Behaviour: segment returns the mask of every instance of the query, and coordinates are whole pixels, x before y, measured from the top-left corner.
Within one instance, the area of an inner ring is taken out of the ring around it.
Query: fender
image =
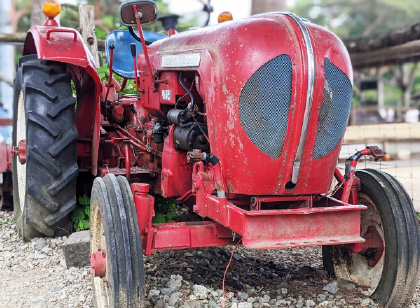
[[[96,68],[92,55],[85,45],[81,36],[76,30],[70,28],[51,26],[33,26],[29,30],[25,41],[23,55],[36,54],[40,60],[48,60],[67,63],[69,72],[72,74],[78,96],[77,119],[76,125],[79,133],[79,140],[86,140],[92,138],[91,149],[91,162],[92,174],[96,176],[97,172],[99,144],[100,122],[100,98],[102,90],[101,81]]]

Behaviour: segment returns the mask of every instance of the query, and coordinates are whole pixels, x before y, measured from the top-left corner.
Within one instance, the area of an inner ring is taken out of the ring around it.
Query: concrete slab
[[[73,233],[69,236],[66,242],[62,245],[63,252],[66,262],[67,267],[81,267],[88,266],[90,263],[89,255],[90,251],[90,230],[85,230],[87,231],[82,231]]]

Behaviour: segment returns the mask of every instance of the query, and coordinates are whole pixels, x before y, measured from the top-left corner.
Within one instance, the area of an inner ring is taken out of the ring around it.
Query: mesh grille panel
[[[242,125],[247,135],[253,143],[256,146],[263,152],[273,158],[277,158],[281,155],[284,143],[284,139],[286,134],[291,96],[292,69],[291,60],[288,55],[280,55],[266,63],[257,70],[246,83],[241,92],[239,100],[239,114]]]
[[[318,119],[318,127],[316,141],[313,154],[314,158],[320,158],[328,154],[337,146],[344,134],[349,118],[351,103],[352,88],[351,83],[346,74],[333,64],[332,64],[327,57],[324,62],[325,73],[325,77],[323,93],[323,100]]]

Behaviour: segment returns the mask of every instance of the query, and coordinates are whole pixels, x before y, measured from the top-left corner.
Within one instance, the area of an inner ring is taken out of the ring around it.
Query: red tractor
[[[58,12],[47,10],[49,17],[44,26],[33,26],[29,31],[18,67],[15,84],[14,121],[14,200],[18,229],[26,240],[38,235],[55,236],[68,225],[68,216],[76,207],[76,186],[91,186],[91,261],[95,299],[97,307],[138,307],[144,300],[144,280],[143,255],[151,255],[158,250],[230,245],[239,241],[248,249],[279,249],[303,246],[323,246],[324,266],[337,276],[372,289],[372,298],[385,307],[408,307],[417,284],[419,261],[419,234],[417,218],[410,198],[399,182],[388,174],[375,170],[355,170],[359,158],[365,154],[381,159],[382,151],[372,146],[347,159],[345,174],[341,174],[336,165],[350,111],[352,90],[352,68],[346,48],[334,34],[291,13],[267,13],[180,33],[176,33],[176,15],[161,18],[169,36],[143,32],[142,25],[156,21],[157,10],[153,1],[136,1],[123,2],[119,12],[122,24],[129,28],[110,33],[105,41],[110,72],[109,81],[101,82],[91,56],[77,31],[59,26],[53,18]],[[175,199],[177,203],[190,209],[195,220],[162,223],[153,222],[156,195]],[[123,94],[128,79],[135,79],[137,94]],[[113,72],[123,78],[121,85],[113,77]],[[330,190],[334,177],[338,185]]]

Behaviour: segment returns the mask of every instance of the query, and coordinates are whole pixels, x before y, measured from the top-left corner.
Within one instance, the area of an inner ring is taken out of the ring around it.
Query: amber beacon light
[[[59,4],[55,1],[46,1],[43,7],[43,12],[46,16],[50,18],[54,18],[60,13],[61,9]]]
[[[220,23],[228,21],[233,20],[233,17],[231,13],[227,11],[223,11],[225,12],[220,13],[218,17],[218,23]]]

